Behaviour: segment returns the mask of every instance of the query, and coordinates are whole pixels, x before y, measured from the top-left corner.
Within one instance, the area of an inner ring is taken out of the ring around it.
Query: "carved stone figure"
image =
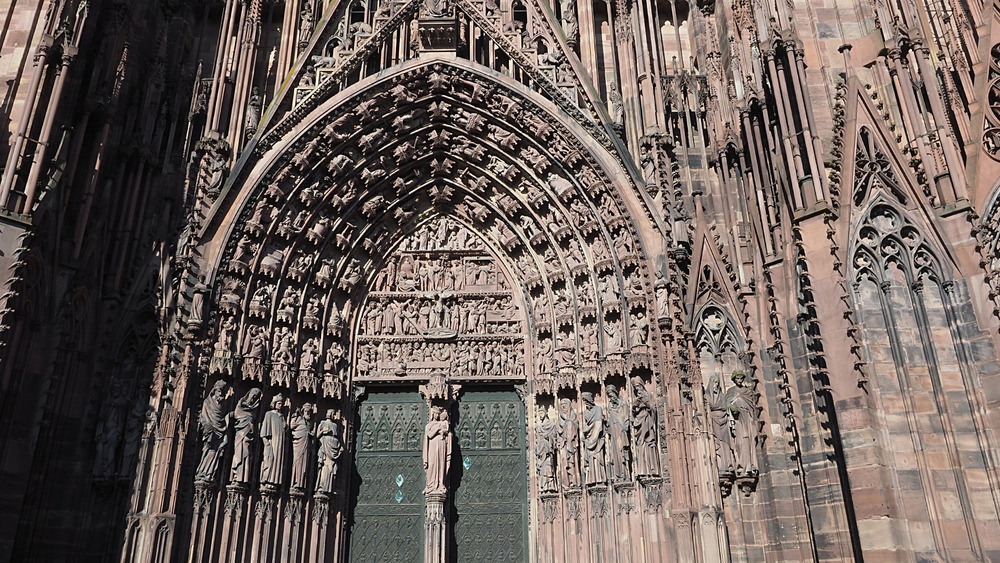
[[[641,475],[655,475],[659,473],[659,455],[657,447],[657,412],[653,396],[648,392],[641,378],[634,376],[631,380],[632,389],[635,399],[632,407],[633,417],[632,425],[635,432],[636,446],[636,474]]]
[[[195,481],[212,484],[217,479],[220,457],[228,443],[228,435],[231,415],[224,413],[223,404],[228,386],[224,381],[218,379],[204,400],[198,422],[202,440],[202,451],[200,461],[196,470]]]
[[[136,462],[140,443],[143,437],[144,429],[152,409],[145,398],[140,398],[134,402],[126,423],[121,457],[118,466],[118,477],[128,477]]]
[[[124,407],[126,402],[120,381],[114,380],[111,385],[109,397],[105,402],[97,429],[95,433],[96,451],[93,475],[99,478],[108,478],[114,473],[117,451],[123,429],[124,419]]]
[[[192,293],[191,310],[187,322],[189,330],[198,330],[201,326],[203,322],[205,296],[209,290],[207,286],[204,282],[204,276],[202,276],[194,287]]]
[[[559,400],[559,420],[558,424],[559,432],[559,461],[561,469],[561,481],[564,489],[580,487],[579,450],[580,446],[579,427],[577,416],[570,399],[564,398]]]
[[[622,97],[615,84],[611,84],[608,94],[609,102],[609,111],[613,124],[619,126],[624,125],[624,106]]]
[[[551,420],[544,406],[539,406],[537,410],[538,426],[536,430],[535,457],[538,474],[540,492],[555,492],[557,487],[556,478],[556,464],[555,455],[556,451],[557,427],[555,421]]]
[[[312,420],[314,406],[309,403],[305,403],[298,410],[291,420],[290,425],[292,444],[292,460],[290,485],[294,490],[304,491],[308,488],[313,446],[312,442],[315,430]]]
[[[604,416],[602,407],[595,404],[593,393],[589,392],[582,392],[581,397],[584,404],[584,420],[583,433],[584,457],[583,464],[587,484],[602,483],[607,481],[607,473],[605,459],[605,445],[606,441]]]
[[[254,412],[259,407],[262,394],[260,388],[252,388],[243,398],[239,400],[232,416],[233,427],[235,431],[231,476],[231,483],[251,483],[252,475],[253,442],[256,437],[256,431],[254,419]]]
[[[712,375],[709,380],[706,394],[713,434],[716,440],[716,454],[717,464],[720,476],[733,475],[735,471],[732,448],[732,434],[729,416],[727,411],[726,398],[718,375]]]
[[[263,447],[260,481],[261,486],[276,489],[281,487],[285,480],[287,426],[285,416],[281,411],[285,405],[283,395],[277,394],[271,399],[271,408],[263,416],[260,431]]]
[[[608,444],[610,466],[612,479],[616,481],[628,481],[631,477],[631,420],[628,406],[620,396],[616,386],[608,384],[607,388],[608,404],[608,421],[609,425]]]
[[[446,409],[440,406],[434,406],[431,410],[430,418],[426,426],[423,444],[423,465],[426,475],[424,494],[443,494],[447,492],[448,483],[447,479],[452,457],[453,439],[449,418]]]
[[[745,375],[743,371],[734,371],[732,375],[734,386],[726,391],[726,406],[731,422],[733,433],[733,442],[735,458],[736,475],[755,475],[758,471],[756,450],[757,430],[757,407],[753,392],[745,386]]]
[[[319,423],[316,433],[319,441],[318,454],[316,492],[329,495],[335,492],[335,483],[338,472],[339,460],[343,452],[343,443],[341,439],[341,432],[340,425],[336,417],[336,411],[331,409],[326,412],[326,418]]]

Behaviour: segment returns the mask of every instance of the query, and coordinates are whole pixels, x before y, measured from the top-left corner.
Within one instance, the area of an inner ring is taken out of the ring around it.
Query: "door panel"
[[[453,462],[453,485],[457,487],[454,498],[455,510],[453,514],[453,561],[469,562],[526,561],[526,502],[525,419],[523,403],[513,391],[463,392],[457,409],[456,432],[459,442]]]
[[[372,392],[360,405],[355,461],[356,465],[356,500],[350,544],[350,560],[359,562],[384,561],[414,562],[422,559],[423,550],[424,474],[421,451],[426,415],[426,405],[417,392]]]

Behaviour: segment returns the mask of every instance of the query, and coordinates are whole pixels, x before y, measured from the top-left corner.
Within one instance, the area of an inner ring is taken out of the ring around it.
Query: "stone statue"
[[[442,406],[433,406],[431,412],[430,419],[426,425],[423,446],[423,464],[426,475],[426,484],[423,494],[443,494],[447,492],[447,479],[451,461],[453,442],[451,429],[447,411]]]
[[[549,418],[546,408],[539,405],[537,411],[539,421],[536,433],[535,455],[539,481],[539,489],[543,492],[556,492],[555,463],[555,447],[557,427],[555,422]]]
[[[228,443],[228,435],[230,420],[230,415],[223,412],[223,403],[229,386],[223,381],[218,379],[204,400],[198,422],[202,440],[202,452],[199,464],[196,470],[195,481],[205,483],[213,483],[217,478],[220,456]]]
[[[340,425],[335,417],[336,411],[332,409],[326,411],[326,418],[319,423],[316,433],[319,441],[318,456],[318,474],[315,492],[329,495],[335,493],[335,483],[338,472],[339,459],[343,452],[343,443],[341,439],[341,432]]]
[[[579,453],[580,442],[579,433],[579,424],[570,399],[564,398],[559,400],[559,420],[558,424],[559,430],[559,460],[562,471],[561,475],[563,488],[576,488],[580,486]]]
[[[118,467],[118,476],[126,478],[130,476],[138,455],[140,441],[143,439],[144,427],[152,410],[146,399],[140,398],[134,402],[130,413],[126,422],[122,452]]]
[[[624,108],[623,99],[615,84],[611,84],[608,92],[610,116],[614,125],[620,126],[624,124]]]
[[[716,440],[716,457],[718,469],[721,476],[733,475],[735,470],[733,459],[732,444],[732,434],[725,395],[718,375],[712,375],[709,380],[706,395],[712,427],[712,432]]]
[[[232,416],[235,433],[231,475],[231,483],[249,483],[252,479],[253,442],[256,437],[256,432],[254,420],[254,413],[260,404],[262,393],[259,388],[252,388],[243,398],[239,400]]]
[[[616,481],[626,481],[631,479],[631,420],[628,405],[621,398],[615,385],[607,385],[609,431],[608,436],[609,459],[612,479]]]
[[[125,415],[124,410],[126,399],[123,394],[120,381],[116,380],[111,383],[109,396],[104,405],[99,423],[95,433],[96,451],[93,475],[99,478],[111,477],[114,472],[117,451],[123,429]]]
[[[584,406],[584,420],[583,433],[584,457],[583,464],[587,484],[602,483],[607,482],[607,474],[604,454],[606,441],[605,430],[605,422],[602,407],[595,404],[593,393],[584,391],[581,395]]]
[[[733,372],[731,377],[734,384],[726,393],[726,406],[733,434],[733,447],[735,455],[735,466],[737,475],[754,475],[758,473],[756,448],[757,434],[757,408],[754,394],[745,384],[745,374],[741,369]]]
[[[191,309],[187,324],[191,330],[196,330],[201,327],[203,320],[205,295],[209,292],[203,275],[194,287],[192,296]]]
[[[279,393],[271,399],[271,409],[264,414],[260,430],[260,434],[263,444],[263,452],[260,477],[260,482],[262,486],[276,489],[281,487],[285,480],[286,444],[287,426],[285,417],[281,411],[285,405],[283,396]]]
[[[632,424],[635,431],[636,447],[636,471],[638,475],[655,475],[659,473],[659,454],[657,448],[657,417],[654,399],[647,390],[641,378],[633,376],[631,383],[635,399],[632,407],[633,419]]]
[[[312,439],[316,431],[312,419],[314,405],[305,402],[291,419],[290,425],[292,444],[291,489],[305,492],[309,483],[310,463],[312,456]]]

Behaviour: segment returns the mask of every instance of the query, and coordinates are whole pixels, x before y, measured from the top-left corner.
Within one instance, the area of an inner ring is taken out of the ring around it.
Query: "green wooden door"
[[[427,416],[425,403],[418,393],[414,392],[372,392],[360,405],[356,448],[355,501],[350,538],[350,560],[358,562],[420,562],[423,553],[424,471],[422,465],[422,439]]]
[[[463,392],[457,408],[456,432],[458,443],[453,461],[452,482],[456,490],[454,498],[452,561],[473,562],[526,561],[527,511],[526,494],[525,422],[524,405],[513,391]]]

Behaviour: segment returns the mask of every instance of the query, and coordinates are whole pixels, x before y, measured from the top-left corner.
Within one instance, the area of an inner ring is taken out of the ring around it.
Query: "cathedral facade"
[[[0,0],[0,73],[3,77],[0,212],[0,561],[222,562],[417,561],[984,561],[1000,559],[1000,7],[984,0],[828,1],[824,0]]]

